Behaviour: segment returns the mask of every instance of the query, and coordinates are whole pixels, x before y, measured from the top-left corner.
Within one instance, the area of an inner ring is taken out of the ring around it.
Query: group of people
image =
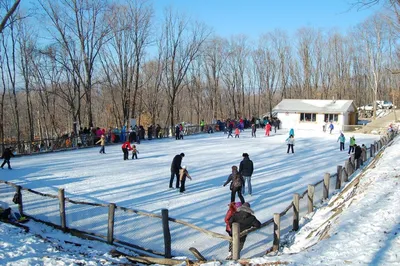
[[[181,166],[182,160],[185,155],[184,153],[180,153],[174,157],[172,162],[171,165],[171,174],[169,186],[170,189],[173,189],[173,183],[176,176],[176,183],[175,187],[177,190],[178,188],[180,193],[185,193],[185,188],[186,178],[192,180],[191,176],[189,175],[188,170],[186,166]]]
[[[250,207],[250,205],[244,198],[246,182],[247,180],[247,186],[248,194],[252,195],[251,177],[253,173],[254,169],[253,163],[250,159],[248,153],[242,153],[243,159],[240,163],[239,170],[237,166],[232,166],[232,172],[222,186],[225,186],[230,183],[231,197],[231,202],[225,217],[226,226],[226,230],[229,235],[232,236],[231,228],[233,223],[238,223],[240,227],[239,233],[252,227],[260,228],[261,224],[256,218],[253,211]],[[188,172],[187,166],[181,166],[185,153],[179,153],[173,159],[171,165],[171,175],[169,184],[169,188],[173,189],[174,178],[176,178],[175,188],[181,193],[185,193],[185,182],[187,178],[192,179]],[[239,251],[243,248],[247,235],[240,237],[239,244]],[[227,259],[232,259],[232,245],[230,242],[229,247],[229,254]],[[235,197],[237,193],[240,200],[240,202],[235,203]]]
[[[363,144],[361,146],[357,144],[354,135],[350,137],[349,144],[348,155],[354,153],[354,157],[356,164],[356,169],[363,165],[363,158],[366,158],[367,147]],[[345,150],[345,141],[346,139],[343,132],[341,132],[339,137],[338,138],[337,142],[341,143],[340,144],[340,151],[341,151]]]

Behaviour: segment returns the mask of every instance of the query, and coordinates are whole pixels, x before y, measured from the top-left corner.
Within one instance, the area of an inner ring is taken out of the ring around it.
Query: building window
[[[338,122],[338,114],[325,114],[324,119],[325,122]]]
[[[312,113],[301,113],[300,116],[300,121],[303,122],[315,122],[316,120],[316,114]]]

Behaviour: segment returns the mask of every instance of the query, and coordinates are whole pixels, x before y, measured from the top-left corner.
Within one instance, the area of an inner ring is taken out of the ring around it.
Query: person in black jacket
[[[229,221],[230,228],[234,228],[232,226],[233,223],[239,223],[240,227],[240,233],[252,227],[260,228],[261,224],[259,220],[254,216],[254,211],[250,208],[250,204],[246,201],[243,205],[238,208],[236,214],[235,212]],[[247,235],[245,235],[239,238],[239,253],[240,255],[240,252],[243,248]],[[229,255],[227,259],[232,259],[231,254]]]
[[[235,197],[237,192],[239,198],[240,198],[241,203],[243,204],[245,201],[242,195],[243,178],[241,174],[238,171],[238,170],[237,166],[232,166],[232,172],[229,176],[227,180],[223,185],[224,186],[225,186],[229,183],[232,183],[230,184],[231,196],[231,202],[235,202]]]
[[[177,190],[180,186],[179,175],[179,170],[182,169],[181,164],[182,160],[185,155],[186,154],[182,153],[177,155],[173,158],[173,160],[171,164],[171,176],[169,186],[170,190],[173,186],[173,182],[175,175],[176,177],[176,186]]]
[[[1,166],[2,170],[3,168],[3,167],[7,162],[8,166],[8,169],[12,169],[10,165],[10,158],[15,156],[14,155],[12,152],[11,148],[6,148],[3,153],[1,157],[1,159],[5,159],[4,160]]]
[[[239,173],[242,175],[244,180],[242,188],[242,194],[245,195],[245,185],[247,179],[248,189],[248,194],[251,195],[252,195],[251,177],[253,173],[254,168],[253,167],[253,163],[249,158],[249,154],[247,153],[243,153],[242,156],[243,156],[243,160],[240,163],[239,169]]]
[[[354,157],[355,159],[356,169],[358,169],[360,167],[362,160],[361,158],[362,150],[360,146],[356,144],[355,147]]]

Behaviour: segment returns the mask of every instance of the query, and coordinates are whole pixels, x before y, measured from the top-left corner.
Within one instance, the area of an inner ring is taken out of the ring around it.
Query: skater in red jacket
[[[265,127],[265,136],[269,136],[270,135],[271,125],[267,122],[266,126]]]
[[[124,142],[121,147],[124,154],[124,160],[128,160],[129,152],[130,150],[131,152],[132,148],[130,145],[129,139],[128,141]]]

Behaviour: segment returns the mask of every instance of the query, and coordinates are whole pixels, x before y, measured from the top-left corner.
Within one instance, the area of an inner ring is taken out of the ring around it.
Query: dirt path
[[[380,134],[386,133],[389,124],[400,120],[400,110],[394,110],[387,115],[383,117],[377,118],[373,120],[366,125],[361,129],[360,129],[356,132],[360,133],[371,134],[369,133]]]

